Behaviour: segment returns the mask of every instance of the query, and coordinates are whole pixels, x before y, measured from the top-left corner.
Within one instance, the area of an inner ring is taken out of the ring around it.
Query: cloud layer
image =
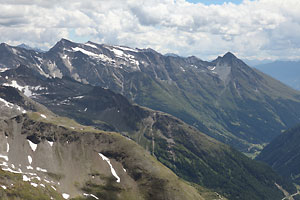
[[[42,48],[49,48],[62,38],[66,38],[77,41],[89,40],[100,43],[117,44],[143,48],[150,47],[162,53],[172,52],[184,56],[195,55],[203,59],[211,59],[228,51],[232,51],[242,58],[255,59],[300,59],[300,1],[296,0],[245,0],[239,5],[228,3],[221,5],[192,4],[184,0],[93,0],[86,1],[78,0],[68,0],[64,1],[54,0],[49,1],[31,0],[0,0],[0,41],[15,45],[23,43]]]

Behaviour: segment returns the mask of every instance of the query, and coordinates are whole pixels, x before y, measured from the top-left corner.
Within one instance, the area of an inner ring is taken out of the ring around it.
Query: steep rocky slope
[[[254,154],[260,151],[264,145],[277,136],[281,131],[299,123],[300,111],[300,94],[277,81],[256,70],[251,68],[230,53],[211,62],[203,61],[195,57],[186,58],[170,56],[164,56],[151,49],[133,49],[128,47],[118,46],[101,45],[91,42],[80,44],[63,39],[47,52],[43,53],[9,46],[5,44],[0,44],[0,63],[3,71],[7,68],[16,68],[20,64],[24,64],[38,72],[46,77],[58,77],[67,76],[81,82],[104,87],[126,96],[130,100],[143,106],[169,113],[196,127],[201,131],[244,152]]]
[[[143,147],[154,156],[162,163],[174,171],[178,176],[194,183],[211,189],[231,199],[280,199],[283,195],[281,191],[277,188],[276,184],[280,185],[292,193],[295,189],[290,184],[277,175],[268,167],[252,160],[226,145],[221,143],[202,133],[178,119],[168,114],[131,104],[126,98],[109,90],[77,82],[69,78],[52,78],[48,79],[38,74],[34,75],[29,68],[23,66],[13,70],[9,70],[3,73],[5,84],[15,86],[24,91],[27,95],[46,106],[54,112],[60,115],[72,118],[86,125],[91,125],[103,130],[113,130],[135,141]]]

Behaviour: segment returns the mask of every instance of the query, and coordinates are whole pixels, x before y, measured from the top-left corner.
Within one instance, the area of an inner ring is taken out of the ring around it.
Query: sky
[[[225,3],[229,3],[230,2],[235,4],[239,4],[243,2],[242,0],[189,0],[186,2],[195,3],[193,4],[201,3],[207,5],[215,4],[220,5]]]
[[[239,58],[253,60],[300,60],[300,0],[234,0],[230,1],[218,0],[63,0],[0,0],[0,41],[12,45],[17,45],[23,43],[46,50],[52,47],[58,41],[63,38],[82,43],[88,41],[116,45],[122,45],[140,48],[151,48],[161,53],[173,53],[183,56],[194,55],[204,60],[210,60],[229,51],[236,54]]]

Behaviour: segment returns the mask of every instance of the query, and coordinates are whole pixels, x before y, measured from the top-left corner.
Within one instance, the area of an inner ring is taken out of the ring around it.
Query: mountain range
[[[33,50],[39,52],[46,52],[42,50],[41,49],[32,47],[27,45],[23,43],[19,45],[17,45],[17,47],[22,48],[29,50]]]
[[[277,61],[273,62],[264,64],[256,65],[254,67],[265,73],[271,76],[297,90],[300,90],[300,81],[299,77],[300,71],[300,61]]]
[[[20,199],[150,199],[281,199],[297,192],[289,178],[282,178],[265,164],[252,160],[223,142],[230,144],[243,152],[258,153],[263,146],[287,128],[299,123],[299,93],[264,74],[248,66],[229,52],[211,62],[203,61],[195,57],[184,58],[171,55],[162,55],[151,49],[134,49],[122,46],[101,45],[91,42],[80,44],[63,39],[47,52],[41,52],[0,44],[0,113],[0,130],[1,135],[0,156],[1,165],[0,175],[1,197],[8,200],[11,196]],[[32,193],[25,192],[27,187],[35,189]]]
[[[284,85],[278,81],[250,67],[230,53],[218,58],[211,62],[204,61],[194,56],[186,58],[171,56],[165,56],[151,49],[137,49],[121,46],[113,46],[88,42],[84,44],[76,43],[63,39],[46,53],[11,46],[4,44],[0,44],[0,65],[3,70],[16,67],[22,64],[34,70],[45,77],[69,77],[82,83],[107,88],[128,98],[131,102],[168,113],[195,127],[206,134],[234,147],[243,152],[255,155],[268,143],[283,131],[299,123],[300,111],[300,93]]]
[[[200,132],[196,129],[173,117],[168,114],[131,104],[126,98],[107,89],[87,84],[83,84],[68,77],[58,78],[46,78],[28,67],[22,65],[20,67],[2,72],[0,80],[5,88],[17,88],[33,100],[42,104],[51,110],[46,112],[74,119],[81,124],[88,125],[104,131],[112,131],[120,133],[125,138],[130,138],[140,145],[159,161],[173,171],[180,177],[199,186],[207,188],[217,192],[231,199],[272,199],[282,195],[280,190],[276,187],[275,183],[281,185],[289,191],[294,191],[293,186],[287,181],[281,178],[277,175],[269,168],[248,158],[242,154],[228,146],[221,143]],[[15,103],[15,101],[5,98],[10,102]],[[76,128],[74,124],[68,128]],[[110,148],[116,150],[112,144]],[[37,119],[43,119],[39,115]],[[107,153],[103,155],[110,155],[112,153]],[[65,120],[60,123],[66,124]],[[47,119],[51,117],[47,115]]]

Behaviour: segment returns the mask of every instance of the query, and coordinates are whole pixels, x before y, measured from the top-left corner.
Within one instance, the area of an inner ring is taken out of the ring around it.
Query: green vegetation
[[[149,73],[141,72],[132,74],[126,83],[124,95],[140,105],[168,113],[177,117],[189,124],[194,126],[204,133],[234,147],[250,156],[254,157],[262,150],[259,148],[250,148],[254,145],[261,145],[269,142],[279,134],[281,130],[286,129],[296,124],[300,115],[300,94],[277,81],[260,72],[245,65],[241,60],[235,59],[228,61],[216,61],[216,63],[220,62],[220,65],[230,66],[231,73],[225,83],[214,75],[207,72],[202,72],[207,68],[188,68],[183,60],[175,58],[169,57],[165,60],[161,60],[161,68],[166,68],[172,81],[154,77]],[[185,69],[185,73],[179,73],[178,71],[182,65]]]
[[[300,163],[300,154],[299,156],[300,148],[299,144],[300,142],[300,125],[297,126],[286,131],[276,138],[268,145],[263,150],[260,155],[258,155],[256,159],[267,163],[277,172],[288,179],[292,179],[295,183],[300,184],[300,171],[299,167]]]
[[[275,185],[275,181],[289,191],[295,191],[294,187],[279,177],[268,167],[247,158],[243,155],[223,144],[201,133],[194,128],[173,117],[160,112],[156,112],[151,110],[130,105],[122,96],[113,93],[103,99],[101,93],[97,93],[93,96],[100,96],[92,101],[91,98],[86,97],[83,99],[89,99],[89,105],[98,106],[102,106],[108,99],[112,99],[116,102],[110,105],[109,109],[111,117],[106,117],[106,107],[92,110],[94,114],[86,115],[90,121],[97,123],[97,120],[106,122],[120,130],[125,135],[131,138],[156,157],[156,159],[172,170],[180,177],[184,179],[217,192],[230,199],[272,199],[284,196]],[[51,123],[65,127],[71,132],[84,132],[76,122],[65,118],[54,118],[52,121],[51,117],[43,118],[38,114],[33,114],[33,118],[44,122]],[[228,115],[234,122],[231,126],[243,127],[249,129],[248,125],[234,118],[243,119],[243,115],[238,114],[234,116]],[[255,152],[259,151],[262,145],[258,144],[252,144],[250,149]],[[69,106],[67,116],[74,117],[77,121],[76,115],[73,114],[74,107]],[[104,134],[109,134],[107,132],[96,130],[86,126],[84,130]],[[255,118],[259,117],[254,113],[249,111],[247,117]],[[239,137],[250,137],[243,131],[239,130]],[[138,177],[143,172],[137,172],[132,174],[133,177]],[[109,133],[111,136],[123,138],[116,133]],[[127,122],[135,122],[134,125],[126,125]],[[120,109],[120,113],[111,111]],[[251,104],[250,100],[243,104]],[[232,138],[238,139],[238,137],[231,135]],[[253,107],[260,106],[254,103]],[[266,123],[262,119],[260,123]],[[255,120],[250,123],[256,124]],[[113,119],[115,120],[107,120],[107,118]],[[110,148],[119,148],[113,146]]]
[[[174,171],[177,175],[186,180],[213,190],[230,199],[277,199],[283,196],[282,192],[275,186],[275,182],[290,192],[295,192],[294,186],[280,177],[274,172],[268,166],[252,160],[235,150],[201,133],[195,129],[168,115],[156,113],[155,117],[155,123],[150,127],[149,125],[147,130],[144,129],[140,132],[133,133],[135,140],[141,137],[139,141],[144,141],[140,144],[151,152],[152,138],[154,141],[154,155],[159,161]]]
[[[0,188],[0,194],[1,200],[49,200],[51,196],[52,197],[56,200],[61,200],[63,199],[61,195],[52,189],[44,183],[47,187],[33,187],[29,182],[25,182],[22,180],[22,176],[19,174],[15,174],[8,172],[6,172],[0,169],[0,185],[5,186],[8,188],[6,189]]]

